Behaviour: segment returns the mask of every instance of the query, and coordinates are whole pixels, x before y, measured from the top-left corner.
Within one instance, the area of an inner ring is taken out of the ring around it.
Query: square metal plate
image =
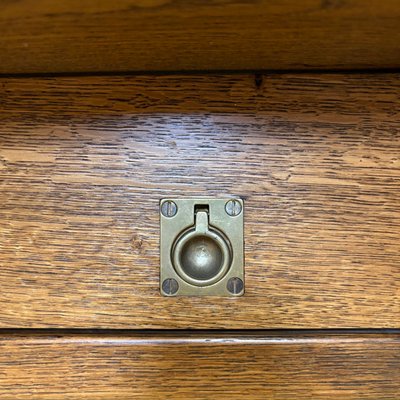
[[[161,228],[160,249],[161,266],[160,271],[160,293],[165,296],[240,296],[244,294],[244,241],[243,237],[244,205],[243,200],[237,198],[233,199],[176,199],[172,198],[160,200],[160,224]]]

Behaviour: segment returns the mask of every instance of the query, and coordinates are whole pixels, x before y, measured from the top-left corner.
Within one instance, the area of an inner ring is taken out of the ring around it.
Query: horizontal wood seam
[[[286,75],[297,74],[302,75],[313,74],[332,75],[337,74],[350,75],[387,74],[400,72],[400,68],[396,67],[388,67],[384,68],[380,67],[363,68],[359,69],[355,68],[341,69],[337,68],[325,69],[318,68],[298,69],[243,69],[221,70],[210,69],[202,70],[158,70],[154,71],[150,70],[141,70],[137,71],[133,70],[119,71],[117,70],[84,72],[86,71],[66,72],[45,72],[23,73],[0,73],[0,79],[7,79],[14,78],[18,79],[41,78],[48,78],[89,77],[111,77],[160,76],[164,75],[171,76],[177,75],[182,76],[214,75],[218,74],[225,75],[261,74],[274,75]]]
[[[221,337],[245,336],[252,337],[269,337],[322,336],[359,336],[382,335],[396,335],[400,334],[400,328],[386,329],[350,329],[346,328],[342,329],[197,329],[193,330],[181,329],[84,329],[73,329],[75,328],[61,329],[56,328],[50,329],[8,328],[0,329],[0,338],[7,337],[24,335],[40,336],[58,335],[69,336],[85,336],[90,335],[100,337],[114,336],[123,337],[153,337],[163,335],[174,337],[204,337],[211,336],[216,338]]]

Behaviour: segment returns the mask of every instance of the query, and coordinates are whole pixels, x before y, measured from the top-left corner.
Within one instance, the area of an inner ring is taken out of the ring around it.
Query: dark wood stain
[[[400,68],[400,62],[400,8],[397,0],[210,0],[206,1],[192,0],[76,0],[64,1],[42,0],[33,3],[29,0],[9,1],[2,0],[0,4],[0,73],[12,74],[25,73],[44,73],[154,71],[255,70],[271,70]]]

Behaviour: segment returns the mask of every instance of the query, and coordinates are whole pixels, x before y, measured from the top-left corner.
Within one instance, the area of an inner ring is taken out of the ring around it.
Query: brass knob
[[[231,266],[232,256],[232,249],[229,241],[222,232],[213,227],[209,226],[207,212],[203,211],[196,212],[196,219],[195,226],[186,231],[178,237],[173,246],[171,255],[173,266],[180,277],[188,283],[197,286],[209,286],[221,280],[226,274]]]

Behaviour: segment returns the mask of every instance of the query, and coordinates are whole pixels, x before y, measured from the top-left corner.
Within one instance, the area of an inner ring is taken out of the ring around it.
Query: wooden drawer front
[[[150,0],[71,0],[67,2],[48,0],[1,1],[0,10],[0,73],[131,71],[236,70],[288,69],[379,68],[400,67],[400,32],[399,28],[400,8],[397,0],[210,0],[206,1]]]
[[[2,399],[171,399],[177,400],[198,399],[311,399],[395,399],[400,397],[400,335],[337,335],[333,334],[297,335],[231,335],[201,334],[185,336],[177,335],[50,335],[42,334],[27,336],[15,335],[0,338],[0,394]]]
[[[400,327],[400,183],[399,74],[323,75],[311,74],[258,76],[246,75],[222,76],[100,77],[67,78],[1,79],[0,150],[0,327],[165,328],[289,328]],[[223,196],[238,195],[245,199],[246,295],[241,298],[162,298],[159,293],[159,199],[164,197]]]

